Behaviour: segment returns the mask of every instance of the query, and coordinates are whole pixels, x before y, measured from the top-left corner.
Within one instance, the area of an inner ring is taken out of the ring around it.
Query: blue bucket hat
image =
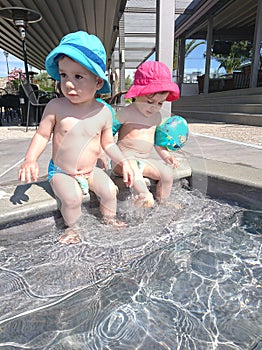
[[[97,76],[104,80],[104,86],[96,93],[108,93],[111,91],[109,83],[105,74],[106,66],[106,54],[105,49],[100,39],[96,36],[83,31],[79,31],[72,33],[68,34],[62,38],[58,46],[50,52],[46,58],[46,70],[51,77],[56,80],[60,82],[60,76],[58,66],[58,59],[60,55],[65,55],[77,62]]]

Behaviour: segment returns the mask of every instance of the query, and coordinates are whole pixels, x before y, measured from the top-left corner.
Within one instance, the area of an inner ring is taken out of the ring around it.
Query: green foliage
[[[39,89],[45,91],[53,91],[54,89],[54,85],[55,83],[53,79],[49,76],[47,72],[44,71],[38,74],[34,77],[34,81],[39,85]]]
[[[233,42],[231,48],[229,55],[217,54],[215,54],[211,53],[212,57],[214,57],[220,64],[218,68],[218,72],[221,68],[225,69],[227,73],[231,73],[235,70],[237,70],[241,68],[241,64],[248,60],[250,60],[252,54],[250,46],[248,42],[249,41],[240,41],[238,42]]]
[[[132,84],[133,82],[129,74],[125,79],[125,89],[128,90]]]

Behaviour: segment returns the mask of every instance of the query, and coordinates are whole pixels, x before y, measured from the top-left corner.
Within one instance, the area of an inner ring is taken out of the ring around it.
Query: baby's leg
[[[134,201],[135,205],[146,208],[152,207],[154,204],[154,199],[152,193],[149,191],[144,178],[143,174],[138,165],[136,160],[132,160],[134,161],[131,161],[131,165],[134,172],[134,182],[133,187],[136,194]]]
[[[60,173],[56,173],[53,177],[50,183],[55,195],[57,196],[60,201],[61,205],[60,210],[63,217],[65,223],[68,227],[63,235],[59,238],[59,242],[67,244],[80,242],[80,238],[78,233],[77,224],[81,216],[82,192],[79,185],[74,178],[68,175]]]
[[[134,204],[140,207],[148,208],[153,206],[154,204],[154,200],[153,196],[148,189],[147,184],[146,186],[145,180],[136,160],[129,160],[131,166],[134,173],[134,178],[133,189],[136,195],[134,199]],[[121,174],[122,176],[122,171],[121,167],[117,165],[117,166],[114,167],[114,172],[117,174]]]
[[[161,202],[167,200],[170,196],[171,191],[173,183],[174,175],[173,171],[173,167],[165,164],[163,164],[163,161],[155,159],[147,159],[148,162],[145,167],[143,173],[144,176],[158,181],[156,189],[156,196],[157,200]]]
[[[90,190],[94,192],[100,200],[100,210],[103,217],[104,223],[117,227],[124,227],[127,225],[121,221],[116,219],[117,199],[117,187],[107,174],[101,169],[97,167],[95,167],[89,179]]]

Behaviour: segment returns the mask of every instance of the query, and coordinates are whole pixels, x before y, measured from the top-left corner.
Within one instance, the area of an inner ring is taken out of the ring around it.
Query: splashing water
[[[121,230],[110,228],[101,224],[97,216],[98,208],[83,209],[82,232],[82,244],[67,246],[56,243],[61,232],[54,225],[53,218],[41,219],[37,222],[22,225],[17,229],[7,228],[1,232],[0,305],[0,349],[46,349],[50,350],[69,349],[130,350],[134,349],[207,350],[258,350],[262,348],[261,276],[262,268],[261,261],[262,213],[245,209],[237,206],[205,198],[197,192],[190,192],[175,185],[173,189],[169,206],[159,206],[149,209],[137,209],[126,200],[119,203],[120,213],[129,223],[129,228]]]

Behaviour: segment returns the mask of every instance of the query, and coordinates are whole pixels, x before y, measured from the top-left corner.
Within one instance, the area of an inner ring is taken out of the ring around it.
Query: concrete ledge
[[[58,205],[52,190],[48,181],[43,181],[30,184],[12,185],[2,186],[0,191],[1,197],[0,228],[4,225],[10,223],[14,223],[38,216],[49,214],[58,210]],[[88,196],[84,196],[84,202],[88,201],[91,197],[87,195]]]
[[[189,184],[190,188],[198,190],[205,195],[226,200],[235,201],[241,205],[255,209],[262,210],[262,170],[242,165],[225,163],[198,157],[190,156],[188,159],[180,158],[180,167],[174,171],[174,182],[185,178],[189,180]],[[1,198],[0,205],[0,229],[8,225],[19,225],[22,221],[32,219],[46,215],[53,215],[58,209],[57,201],[54,197],[50,184],[46,181],[42,181],[32,184],[10,184],[0,187],[0,194]],[[113,181],[118,185],[121,193],[125,188],[121,178],[116,178],[112,177]],[[83,204],[90,200],[90,196],[84,196]],[[155,182],[148,179],[148,186],[154,186]]]
[[[1,202],[0,223],[0,227],[8,223],[20,221],[28,218],[36,216],[41,215],[57,210],[57,203],[54,197],[50,186],[47,181],[37,182],[37,183],[17,185],[18,186],[13,185],[1,186],[1,195],[2,197]]]
[[[233,164],[197,157],[192,157],[192,156],[188,159],[192,172],[192,177],[196,177],[196,174],[207,175],[210,177],[217,177],[229,182],[232,182],[244,185],[250,187],[262,188],[262,170],[248,166],[237,164]]]
[[[193,189],[197,189],[205,195],[208,195],[212,197],[234,201],[245,207],[260,210],[262,209],[262,170],[248,166],[236,164],[232,164],[196,157],[189,157],[189,163],[192,169],[192,175],[190,179],[190,187]]]
[[[58,210],[58,205],[52,190],[48,181],[40,181],[40,182],[29,184],[11,184],[4,186],[0,186],[0,194],[1,198],[0,205],[0,229],[9,224],[18,225],[21,221],[35,218],[44,215],[50,215]],[[174,180],[178,180],[183,178],[187,178],[191,176],[191,169],[188,162],[185,158],[179,158],[180,165],[178,169],[174,169]],[[119,188],[120,192],[126,188],[121,178],[112,178]],[[83,203],[90,201],[90,195],[85,195],[83,199]],[[153,184],[153,182],[149,182],[149,186]]]

